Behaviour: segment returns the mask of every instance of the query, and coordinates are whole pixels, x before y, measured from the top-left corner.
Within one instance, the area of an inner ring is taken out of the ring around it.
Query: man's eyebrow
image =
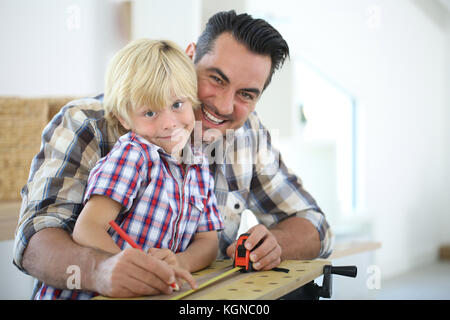
[[[210,72],[214,72],[218,74],[226,83],[230,83],[229,78],[218,68],[213,67],[206,69]],[[256,94],[255,95],[259,96],[261,92],[259,89],[255,88],[244,88],[240,90],[248,92]]]
[[[259,89],[253,88],[244,88],[240,90],[243,91],[254,93],[257,96],[259,96],[261,92]]]
[[[214,72],[220,75],[220,76],[225,82],[230,83],[229,78],[218,68],[212,67],[207,69],[210,72]]]

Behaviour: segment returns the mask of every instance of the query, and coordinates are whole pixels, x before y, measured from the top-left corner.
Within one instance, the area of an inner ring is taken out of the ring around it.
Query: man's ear
[[[196,44],[194,42],[190,42],[185,51],[187,55],[191,58],[192,61],[194,61],[196,48]]]

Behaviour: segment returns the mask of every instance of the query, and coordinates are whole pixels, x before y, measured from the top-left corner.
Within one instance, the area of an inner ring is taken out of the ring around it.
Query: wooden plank
[[[439,259],[442,260],[450,260],[450,245],[441,245],[439,249]]]
[[[21,202],[13,201],[6,202],[0,202],[0,241],[9,240],[14,239],[14,235],[16,227],[17,227],[18,219],[20,211]]]
[[[328,259],[335,259],[344,257],[360,253],[372,251],[381,248],[381,242],[361,241],[349,241],[347,242],[337,243],[334,248],[333,252]]]

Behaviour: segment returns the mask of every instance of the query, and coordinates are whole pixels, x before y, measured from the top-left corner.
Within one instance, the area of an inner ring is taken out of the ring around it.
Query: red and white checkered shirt
[[[118,216],[116,221],[129,236],[145,251],[152,247],[161,248],[167,248],[174,252],[180,252],[186,250],[195,233],[223,229],[223,223],[217,208],[214,192],[214,181],[205,158],[201,158],[203,163],[183,166],[161,148],[150,143],[135,133],[129,132],[120,138],[108,155],[100,160],[90,173],[84,199],[85,204],[93,194],[108,196],[121,204],[123,208]],[[59,290],[43,284],[37,295],[40,299],[85,299],[95,296],[93,292],[77,292],[69,290]],[[122,250],[130,246],[111,228],[108,232]]]

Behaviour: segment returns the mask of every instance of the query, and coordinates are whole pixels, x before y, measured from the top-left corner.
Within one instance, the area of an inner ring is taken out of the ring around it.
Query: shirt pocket
[[[218,205],[218,209],[223,219],[224,223],[224,233],[229,239],[233,239],[233,242],[239,227],[240,222],[241,214],[247,207],[248,189],[236,190],[237,191],[220,190],[216,189],[215,193],[217,200]]]
[[[206,203],[206,197],[201,195],[190,195],[189,199],[188,200],[188,208],[186,217],[188,221],[197,224],[200,218],[204,211]]]

